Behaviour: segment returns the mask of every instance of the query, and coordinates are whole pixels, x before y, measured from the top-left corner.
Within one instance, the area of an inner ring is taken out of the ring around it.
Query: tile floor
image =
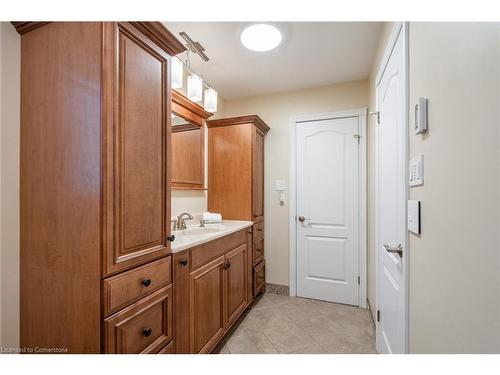
[[[260,297],[252,309],[241,318],[217,347],[214,353],[225,354],[261,354],[292,353],[296,354],[375,353],[374,328],[369,311],[346,305],[325,302],[266,293]]]

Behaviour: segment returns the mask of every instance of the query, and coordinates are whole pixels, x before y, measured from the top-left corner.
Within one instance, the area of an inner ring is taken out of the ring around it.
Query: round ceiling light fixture
[[[280,43],[282,39],[281,32],[275,26],[268,24],[255,24],[245,28],[242,32],[240,38],[243,45],[247,48],[254,51],[262,52],[269,51],[277,47]]]

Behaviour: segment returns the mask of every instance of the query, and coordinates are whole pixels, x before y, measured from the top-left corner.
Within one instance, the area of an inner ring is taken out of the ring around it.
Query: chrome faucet
[[[184,212],[178,216],[174,222],[173,226],[173,230],[183,230],[187,228],[186,222],[187,220],[191,220],[194,218],[193,217],[190,213]]]

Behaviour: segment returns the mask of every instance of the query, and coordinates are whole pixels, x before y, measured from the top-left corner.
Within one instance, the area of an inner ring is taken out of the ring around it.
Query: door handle
[[[402,259],[403,255],[403,249],[401,244],[397,244],[399,245],[396,247],[392,247],[386,244],[383,245],[386,251],[390,253],[397,253]]]
[[[305,222],[306,220],[310,220],[310,218],[307,218],[303,216],[299,216],[298,219],[301,223]]]

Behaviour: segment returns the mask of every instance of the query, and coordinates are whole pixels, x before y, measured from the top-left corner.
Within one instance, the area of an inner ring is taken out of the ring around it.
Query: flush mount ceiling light
[[[269,24],[255,24],[250,26],[249,26],[242,31],[240,39],[243,45],[247,48],[254,51],[263,52],[271,50],[277,47],[280,43],[282,39],[281,33],[276,27]]]

